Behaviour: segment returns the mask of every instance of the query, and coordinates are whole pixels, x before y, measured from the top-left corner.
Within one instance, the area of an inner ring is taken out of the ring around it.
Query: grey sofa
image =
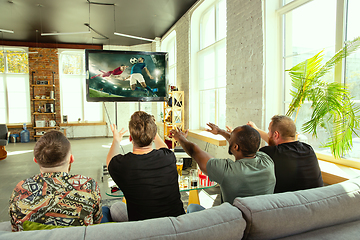
[[[227,203],[199,212],[184,215],[177,217],[168,217],[135,222],[112,223],[96,225],[85,227],[75,227],[47,230],[10,233],[10,222],[0,223],[0,239],[4,240],[11,239],[85,239],[89,240],[96,239],[204,239],[281,239],[285,240],[306,239],[360,239],[360,177],[342,183],[314,189],[292,192],[235,199],[233,206]]]

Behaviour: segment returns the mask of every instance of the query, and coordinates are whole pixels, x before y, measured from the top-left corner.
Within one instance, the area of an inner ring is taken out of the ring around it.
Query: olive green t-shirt
[[[276,181],[274,170],[274,164],[271,158],[266,154],[261,152],[257,152],[255,158],[246,158],[235,161],[235,162],[230,159],[219,159],[213,158],[208,161],[207,168],[208,177],[213,181],[217,182],[221,187],[222,196],[224,201],[232,204],[236,197],[244,197],[267,194],[273,194]]]

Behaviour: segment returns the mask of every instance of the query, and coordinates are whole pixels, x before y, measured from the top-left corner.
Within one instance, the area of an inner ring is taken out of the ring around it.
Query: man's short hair
[[[71,146],[69,141],[64,134],[59,131],[53,130],[46,133],[40,138],[38,140],[35,145],[34,150],[34,156],[40,166],[47,168],[61,166],[65,162],[69,152],[70,152]]]
[[[271,132],[278,131],[279,133],[282,138],[295,138],[296,132],[296,127],[294,122],[290,117],[283,115],[276,115],[271,118],[272,122],[271,128]]]
[[[242,125],[244,126],[239,127],[239,131],[236,132],[235,142],[239,147],[245,157],[250,156],[256,153],[258,150],[260,146],[261,137],[258,131],[251,127],[247,125]]]
[[[141,147],[149,146],[151,144],[155,137],[157,132],[157,127],[152,115],[145,113],[147,112],[140,111],[136,111],[131,117],[129,124],[129,128],[130,134],[134,143],[138,146]]]

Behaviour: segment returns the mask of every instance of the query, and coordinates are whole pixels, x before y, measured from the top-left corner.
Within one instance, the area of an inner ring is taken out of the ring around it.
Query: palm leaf
[[[359,119],[360,108],[355,106],[351,99],[349,91],[343,84],[335,83],[327,83],[320,79],[345,57],[357,50],[360,46],[360,36],[349,42],[328,61],[321,67],[321,62],[323,59],[323,50],[313,57],[302,62],[288,70],[290,76],[292,80],[292,85],[293,89],[290,93],[293,98],[286,115],[291,117],[297,110],[295,121],[300,108],[305,101],[310,101],[312,110],[311,119],[303,124],[302,129],[303,131],[311,134],[317,138],[317,131],[319,127],[323,128],[329,133],[330,137],[323,145],[323,147],[330,147],[332,154],[336,157],[341,157],[352,148],[352,138],[353,134],[357,135],[355,131],[359,129],[360,125],[360,117]]]

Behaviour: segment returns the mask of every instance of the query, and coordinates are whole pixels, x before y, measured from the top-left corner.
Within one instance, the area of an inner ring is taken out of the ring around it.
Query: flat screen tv
[[[167,67],[168,55],[164,52],[148,52],[126,51],[98,50],[85,50],[86,79],[86,85],[87,89],[86,96],[88,102],[119,102],[123,101],[144,102],[154,102],[165,101],[168,97],[168,90]]]

